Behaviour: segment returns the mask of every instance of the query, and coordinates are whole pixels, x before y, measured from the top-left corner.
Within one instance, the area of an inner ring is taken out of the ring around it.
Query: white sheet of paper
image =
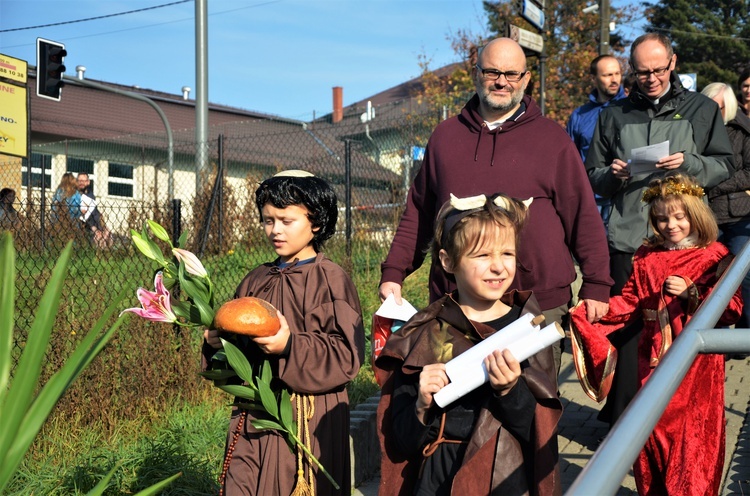
[[[398,306],[392,293],[384,301],[375,313],[381,317],[404,321],[405,322],[409,320],[417,311],[407,300],[402,298],[402,304]]]
[[[81,194],[81,202],[80,204],[82,212],[84,210],[86,211],[80,217],[80,221],[86,221],[91,215],[96,206],[96,201],[92,198],[85,194]]]
[[[470,355],[471,361],[466,363],[459,369],[455,365],[451,366],[453,377],[449,376],[451,382],[434,395],[435,402],[442,408],[479,387],[490,379],[484,364],[484,358],[495,349],[508,349],[519,362],[526,359],[564,337],[564,332],[558,323],[554,322],[540,330],[538,326],[531,326],[529,321],[520,321],[526,317],[525,315],[515,322],[521,322],[512,333],[515,337],[514,341],[501,348],[486,347],[482,346],[477,353]],[[446,371],[449,369],[448,365],[474,350],[500,333],[496,334],[476,345],[446,364]],[[520,333],[514,332],[520,329]]]
[[[656,166],[656,162],[661,159],[669,155],[669,140],[663,142],[642,147],[634,148],[631,151],[631,158],[628,165],[631,175],[650,173],[660,171]]]

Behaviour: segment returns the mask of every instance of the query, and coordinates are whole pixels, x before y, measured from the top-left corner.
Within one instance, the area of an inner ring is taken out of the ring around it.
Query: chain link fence
[[[305,169],[329,181],[338,193],[340,211],[337,234],[325,249],[343,267],[370,265],[376,271],[386,253],[401,214],[409,184],[419,166],[426,141],[435,124],[443,117],[440,112],[416,111],[412,101],[377,107],[374,119],[354,109],[336,123],[327,118],[309,123],[284,120],[256,120],[211,127],[206,148],[207,163],[197,163],[194,130],[175,131],[171,155],[165,134],[132,135],[101,141],[60,141],[33,145],[30,159],[0,157],[0,183],[3,189],[0,216],[0,229],[12,231],[17,252],[15,361],[23,346],[38,301],[60,250],[71,240],[76,247],[57,322],[57,332],[74,337],[91,325],[121,289],[134,292],[138,286],[150,287],[154,269],[130,242],[130,229],[141,231],[148,218],[161,223],[176,240],[183,231],[188,231],[188,249],[198,254],[211,272],[217,288],[217,302],[229,299],[242,276],[251,268],[274,257],[262,233],[253,194],[259,182],[284,169]],[[69,196],[76,193],[64,182],[88,177],[88,194],[96,200],[84,213]]]

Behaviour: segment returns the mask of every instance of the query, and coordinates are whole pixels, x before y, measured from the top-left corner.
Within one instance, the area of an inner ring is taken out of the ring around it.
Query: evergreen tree
[[[748,0],[708,0],[699,2],[686,0],[663,0],[656,3],[644,3],[650,24],[646,31],[658,31],[670,36],[677,56],[677,70],[681,73],[697,73],[699,89],[711,82],[723,82],[735,85],[740,68],[750,63],[750,24],[748,24]]]

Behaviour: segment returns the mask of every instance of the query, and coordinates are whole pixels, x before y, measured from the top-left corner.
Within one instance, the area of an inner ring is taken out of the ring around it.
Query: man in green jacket
[[[631,71],[636,77],[636,88],[628,97],[612,104],[600,114],[585,164],[593,191],[604,198],[610,198],[612,204],[608,228],[611,276],[614,281],[612,295],[619,294],[632,273],[632,256],[648,235],[648,211],[641,200],[643,192],[651,180],[676,169],[695,178],[707,190],[728,178],[732,167],[732,148],[717,104],[702,94],[685,90],[674,72],[677,59],[668,36],[658,33],[648,33],[637,38],[631,47],[630,61]],[[620,333],[615,344],[619,355],[613,385],[606,404],[599,416],[600,420],[614,423],[637,391],[636,366],[639,327]],[[648,173],[632,169],[632,149],[662,143],[668,140],[668,155],[660,158]]]
[[[648,213],[641,201],[642,192],[652,179],[675,169],[695,177],[702,186],[709,188],[728,178],[732,160],[732,148],[717,104],[701,94],[684,90],[674,72],[677,57],[667,36],[657,33],[648,33],[637,38],[631,48],[630,62],[632,71],[636,76],[637,90],[604,110],[600,115],[585,164],[594,193],[613,201],[608,234],[611,274],[615,282],[611,294],[619,294],[632,269],[632,256],[648,234]],[[656,161],[656,172],[635,174],[628,163],[634,148],[657,144],[669,141],[669,155]]]

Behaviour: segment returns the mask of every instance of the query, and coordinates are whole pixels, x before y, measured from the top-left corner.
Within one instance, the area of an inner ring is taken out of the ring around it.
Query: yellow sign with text
[[[27,88],[8,84],[0,82],[0,154],[6,154],[23,157],[27,157],[27,136],[28,126],[27,103]]]
[[[24,84],[27,82],[27,62],[23,60],[13,58],[3,54],[0,54],[0,77],[1,77]]]

